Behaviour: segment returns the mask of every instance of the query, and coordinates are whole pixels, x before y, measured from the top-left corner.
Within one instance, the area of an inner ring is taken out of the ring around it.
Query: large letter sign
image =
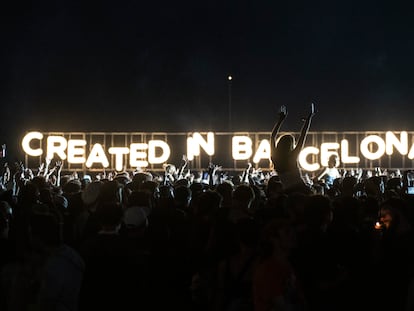
[[[247,132],[227,133],[200,132],[186,133],[81,133],[77,132],[69,133],[44,133],[36,131],[26,133],[22,139],[21,146],[25,156],[26,162],[33,161],[36,166],[45,158],[59,160],[64,160],[68,170],[99,170],[103,168],[119,171],[127,169],[145,168],[162,171],[165,163],[173,163],[182,156],[186,154],[189,162],[188,168],[192,170],[204,170],[211,161],[220,166],[223,160],[228,167],[222,166],[225,170],[241,171],[245,169],[247,162],[252,162],[256,168],[272,169],[270,157],[271,149],[269,139],[270,133],[266,132],[251,133]],[[414,132],[402,131],[396,132],[384,131],[382,132],[309,132],[306,145],[300,153],[297,160],[301,169],[310,172],[316,172],[327,166],[330,155],[338,155],[341,169],[354,169],[364,166],[368,169],[379,166],[383,168],[414,169]]]

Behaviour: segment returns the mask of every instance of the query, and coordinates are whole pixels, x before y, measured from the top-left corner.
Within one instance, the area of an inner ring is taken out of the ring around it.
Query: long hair
[[[291,158],[290,153],[292,152],[295,146],[295,137],[289,134],[287,134],[282,136],[277,140],[276,145],[273,151],[272,157],[273,163],[277,171],[284,170],[289,167],[290,167],[289,162],[290,164]]]
[[[282,136],[277,140],[276,145],[277,150],[278,150],[283,153],[286,153],[293,150],[295,146],[295,140],[294,136],[289,134],[286,134]]]

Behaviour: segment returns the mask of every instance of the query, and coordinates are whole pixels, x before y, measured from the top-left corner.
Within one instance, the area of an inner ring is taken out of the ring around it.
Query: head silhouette
[[[338,156],[334,154],[330,156],[328,160],[328,166],[332,168],[335,167],[337,167],[339,164]]]
[[[295,146],[295,139],[292,135],[288,134],[281,136],[277,143],[277,147],[278,149],[283,151],[288,152],[293,150]]]

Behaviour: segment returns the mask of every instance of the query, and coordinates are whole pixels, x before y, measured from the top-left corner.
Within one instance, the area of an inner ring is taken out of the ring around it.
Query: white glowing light
[[[130,166],[144,168],[151,164],[160,164],[167,163],[173,151],[165,140],[151,140],[147,143],[134,143],[129,146],[110,147],[106,150],[100,143],[89,147],[86,139],[72,139],[68,140],[62,135],[56,135],[47,136],[39,132],[33,131],[26,134],[21,143],[22,148],[26,155],[34,157],[39,157],[45,153],[47,158],[51,159],[55,157],[65,160],[70,164],[81,164],[86,163],[86,167],[91,167],[99,163],[104,167],[109,167],[108,154],[112,155],[113,165],[118,172],[125,169],[129,161]],[[298,158],[299,165],[305,170],[310,171],[319,170],[321,166],[327,166],[329,158],[332,154],[339,155],[342,164],[355,164],[360,163],[361,159],[378,160],[386,154],[389,156],[399,154],[413,161],[414,157],[414,145],[409,139],[409,132],[402,130],[399,134],[389,131],[381,134],[367,136],[360,141],[356,141],[356,154],[350,154],[350,144],[347,139],[343,139],[339,142],[333,141],[325,141],[318,146],[310,146],[303,149]],[[265,139],[259,141],[247,135],[230,135],[231,141],[231,155],[234,161],[247,160],[252,158],[252,162],[256,164],[265,159],[270,160],[271,149],[269,140]],[[215,137],[213,132],[203,133],[195,132],[187,136],[187,157],[190,161],[204,153],[211,157],[215,154]]]
[[[245,160],[249,159],[252,155],[253,154],[252,145],[253,144],[251,139],[247,136],[233,136],[232,139],[232,156],[234,160]]]
[[[298,160],[298,161],[300,165],[304,170],[311,171],[315,171],[320,169],[320,165],[318,163],[314,163],[312,164],[307,161],[308,156],[314,154],[314,155],[318,155],[319,153],[319,149],[315,147],[307,147],[303,148],[299,155]]]
[[[360,162],[360,158],[357,156],[349,156],[349,144],[348,140],[344,139],[341,142],[341,162],[345,164],[359,163]]]
[[[376,135],[369,135],[362,140],[360,146],[360,150],[363,156],[368,159],[371,160],[375,160],[381,158],[384,154],[386,149],[386,145],[383,139],[380,137]],[[368,147],[372,144],[376,144],[377,146],[377,151],[375,152],[371,152]]]
[[[125,154],[129,154],[129,150],[130,151],[128,147],[112,147],[108,149],[108,151],[109,153],[115,155],[115,170],[118,171],[122,171],[123,169],[123,159]]]
[[[340,145],[337,143],[322,143],[320,147],[321,157],[321,165],[327,167],[328,165],[329,158],[331,155],[335,155],[339,157],[339,155],[337,151],[332,151],[334,150],[338,150]]]
[[[187,157],[189,161],[195,160],[194,159],[194,157],[197,151],[198,150],[194,148],[195,145],[193,141],[193,137],[187,137]]]
[[[207,140],[204,139],[200,133],[196,132],[192,134],[192,137],[187,137],[187,157],[190,161],[194,159],[194,156],[199,156],[200,154],[200,147],[202,147],[205,152],[210,156],[214,155],[215,151],[215,147],[214,144],[215,140],[214,137],[214,133],[210,132],[207,133]]]
[[[398,150],[401,155],[407,155],[408,151],[408,134],[405,130],[400,133],[400,139],[399,141],[395,134],[390,131],[386,131],[386,154],[388,155],[392,155],[393,153],[393,147],[394,147]]]
[[[270,144],[269,140],[265,139],[263,139],[260,143],[258,147],[254,156],[253,161],[255,163],[259,163],[261,159],[268,159],[270,162],[271,152]]]
[[[81,139],[77,140],[73,139],[68,141],[67,148],[67,159],[68,163],[77,164],[81,164],[86,162],[85,153],[85,147],[87,143],[86,140]]]
[[[99,163],[105,168],[109,167],[109,162],[102,145],[98,143],[94,144],[91,150],[85,165],[87,166],[85,167],[91,168],[94,163]]]
[[[62,136],[49,136],[47,139],[47,158],[52,159],[54,158],[54,154],[56,154],[60,159],[64,160],[66,159],[66,155],[65,151],[67,147],[67,140]]]
[[[408,157],[410,160],[414,159],[414,144],[413,144],[408,155]]]
[[[148,166],[148,162],[146,159],[148,154],[144,151],[148,149],[148,144],[144,143],[134,143],[130,145],[130,166],[133,167],[139,167],[144,168]]]
[[[167,162],[171,154],[171,150],[169,146],[166,142],[159,140],[151,140],[149,141],[148,152],[148,159],[149,163],[154,164],[161,164]],[[160,148],[162,151],[161,155],[157,156],[156,149],[156,148]]]
[[[31,148],[30,144],[32,140],[36,139],[38,140],[42,140],[43,138],[43,134],[39,132],[28,132],[24,137],[21,144],[22,146],[23,151],[28,155],[33,157],[40,156],[43,154],[43,150],[40,148],[35,149]]]

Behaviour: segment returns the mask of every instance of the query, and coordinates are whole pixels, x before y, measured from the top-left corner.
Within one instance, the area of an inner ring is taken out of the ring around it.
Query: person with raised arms
[[[271,160],[279,178],[283,185],[286,192],[301,192],[310,193],[310,188],[305,183],[302,177],[302,174],[298,164],[298,157],[305,144],[306,137],[308,133],[312,119],[316,112],[314,103],[311,103],[311,108],[307,117],[303,119],[304,122],[296,145],[294,135],[289,134],[285,134],[276,140],[278,134],[282,125],[288,114],[286,106],[281,106],[278,120],[272,129],[271,138]]]

